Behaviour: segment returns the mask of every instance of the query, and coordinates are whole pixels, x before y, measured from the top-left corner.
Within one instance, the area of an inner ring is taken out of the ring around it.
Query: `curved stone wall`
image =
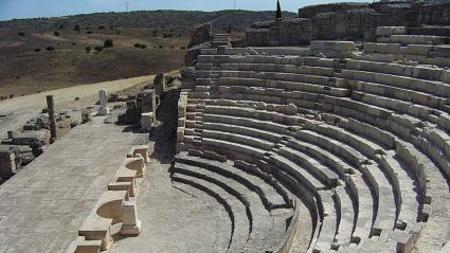
[[[418,31],[424,32],[423,26],[430,25],[448,25],[450,22],[450,17],[448,14],[450,10],[450,3],[443,1],[426,1],[422,2],[406,1],[383,1],[369,4],[367,3],[338,3],[308,6],[300,9],[298,18],[292,19],[275,20],[270,22],[261,22],[253,24],[251,28],[247,31],[246,40],[248,46],[290,46],[307,45],[312,40],[325,40],[348,39],[355,40],[370,39],[378,26],[404,26],[415,28],[411,30],[411,35]],[[441,34],[449,37],[450,33],[448,29]]]
[[[450,226],[449,208],[450,204],[450,114],[450,73],[447,69],[450,65],[445,37],[422,35],[407,35],[397,27],[380,27],[377,42],[358,45],[350,41],[313,41],[309,48],[232,48],[203,50],[195,66],[196,82],[185,87],[187,103],[183,100],[180,106],[182,113],[177,157],[172,176],[180,174],[184,183],[192,182],[214,192],[214,196],[221,197],[230,211],[235,231],[252,226],[248,233],[249,238],[273,238],[270,244],[257,240],[252,243],[245,243],[240,239],[223,252],[276,251],[277,245],[282,244],[281,252],[290,252],[287,246],[294,245],[296,250],[318,252],[439,252],[450,239],[448,233]],[[275,220],[274,224],[293,224],[292,218],[300,225],[293,229],[265,226],[263,221],[269,218]],[[259,190],[250,185],[266,187]]]

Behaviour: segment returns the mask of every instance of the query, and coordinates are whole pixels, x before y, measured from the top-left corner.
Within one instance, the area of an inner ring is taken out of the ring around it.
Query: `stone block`
[[[98,92],[100,105],[98,111],[98,113],[99,116],[105,116],[109,114],[109,108],[107,102],[108,104],[108,93],[106,89],[102,89]]]
[[[378,36],[386,36],[397,35],[401,35],[406,34],[406,27],[404,26],[380,26],[376,28],[375,34]]]
[[[140,121],[141,129],[141,130],[146,131],[150,131],[155,123],[155,118],[153,112],[149,112],[151,113],[143,113],[142,112]]]
[[[135,236],[139,235],[142,229],[141,222],[138,218],[136,203],[134,203],[129,201],[125,201],[123,205],[122,226],[120,232],[120,234],[127,236]]]

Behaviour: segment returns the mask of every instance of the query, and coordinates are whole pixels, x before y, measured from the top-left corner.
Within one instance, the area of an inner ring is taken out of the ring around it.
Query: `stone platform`
[[[65,252],[72,241],[76,239],[78,231],[83,221],[92,209],[121,164],[130,148],[138,139],[138,135],[124,131],[124,127],[103,124],[103,118],[95,118],[93,122],[75,128],[68,134],[49,147],[45,153],[0,187],[0,253]]]

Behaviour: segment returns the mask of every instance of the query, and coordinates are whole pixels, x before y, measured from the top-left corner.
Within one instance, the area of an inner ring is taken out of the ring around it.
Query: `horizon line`
[[[167,11],[190,12],[200,12],[209,13],[227,11],[236,11],[259,12],[274,12],[277,10],[261,10],[239,9],[229,9],[207,10],[191,10],[171,9],[144,9],[140,10],[120,11],[112,11],[96,12],[92,12],[72,14],[60,16],[52,16],[30,17],[24,17],[9,19],[4,19],[0,18],[0,22],[16,21],[20,20],[41,19],[65,18],[83,15],[105,14],[110,13],[115,13],[120,14],[124,13],[143,12],[148,12]],[[289,11],[284,9],[283,13],[288,13],[297,14],[297,12]]]

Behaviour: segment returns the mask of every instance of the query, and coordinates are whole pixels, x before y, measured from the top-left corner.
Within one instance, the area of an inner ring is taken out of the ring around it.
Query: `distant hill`
[[[163,28],[170,27],[174,28],[187,27],[191,28],[196,25],[206,22],[212,22],[214,27],[221,29],[227,29],[230,25],[239,31],[244,31],[253,21],[268,20],[273,19],[275,15],[275,11],[256,11],[234,10],[228,10],[213,12],[189,11],[161,10],[155,11],[144,11],[99,13],[78,15],[63,17],[47,18],[25,19],[18,19],[0,22],[0,27],[47,30],[45,29],[57,29],[62,26],[65,27],[71,27],[78,25],[85,27],[95,25],[112,26],[126,28]],[[297,15],[296,13],[284,12],[285,17],[293,17]]]
[[[156,72],[172,70],[182,67],[184,54],[193,28],[198,25],[205,22],[212,22],[215,31],[220,32],[231,30],[233,38],[242,38],[245,30],[255,21],[270,20],[274,18],[275,13],[270,11],[258,12],[252,11],[232,10],[213,12],[183,11],[141,11],[121,13],[100,13],[52,18],[25,19],[5,21],[0,22],[0,97],[18,96],[47,90],[75,85],[151,74]],[[105,40],[112,40],[113,47],[103,48]],[[293,17],[296,13],[285,13],[285,17]]]

